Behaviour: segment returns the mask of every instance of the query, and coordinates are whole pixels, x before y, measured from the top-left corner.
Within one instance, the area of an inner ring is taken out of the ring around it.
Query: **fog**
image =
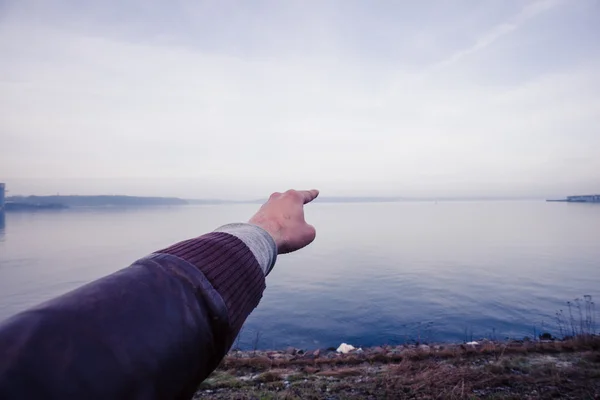
[[[45,2],[22,0],[0,2],[0,181],[6,182],[11,194],[119,194],[239,199],[261,197],[273,190],[316,187],[328,196],[487,197],[549,197],[600,191],[600,46],[600,4],[594,0],[566,1],[428,1],[420,2],[298,1],[218,2],[172,1]]]

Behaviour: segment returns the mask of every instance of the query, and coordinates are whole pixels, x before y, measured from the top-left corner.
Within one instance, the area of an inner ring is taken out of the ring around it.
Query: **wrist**
[[[255,216],[247,223],[255,226],[260,228],[269,234],[274,242],[278,250],[281,246],[282,241],[280,233],[282,229],[282,227],[280,223],[272,219],[265,219]]]
[[[251,250],[265,276],[268,275],[273,268],[276,261],[278,250],[277,244],[270,232],[263,227],[255,223],[251,222],[249,223],[234,223],[225,225],[215,230],[217,232],[222,232],[230,234],[242,240],[247,247]]]

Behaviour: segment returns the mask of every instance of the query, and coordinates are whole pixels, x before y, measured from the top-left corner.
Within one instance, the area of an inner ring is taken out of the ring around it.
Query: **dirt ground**
[[[292,348],[282,351],[231,352],[217,370],[201,384],[194,399],[439,399],[600,399],[600,339],[597,335],[563,341],[528,342],[516,341],[506,343],[480,342],[476,344],[382,346],[340,354],[329,349],[306,352]]]

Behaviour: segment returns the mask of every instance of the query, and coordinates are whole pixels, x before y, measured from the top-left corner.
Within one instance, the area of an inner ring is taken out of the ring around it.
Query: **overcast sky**
[[[551,196],[600,191],[600,2],[596,0],[298,1],[164,1],[0,0],[0,181],[6,181],[13,194],[97,194],[168,195],[190,197],[253,198],[274,190],[316,187],[328,195],[473,196]]]

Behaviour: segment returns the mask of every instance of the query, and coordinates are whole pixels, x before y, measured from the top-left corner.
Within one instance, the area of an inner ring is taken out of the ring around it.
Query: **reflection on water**
[[[0,210],[0,240],[3,240],[5,231],[5,212],[2,210]]]

